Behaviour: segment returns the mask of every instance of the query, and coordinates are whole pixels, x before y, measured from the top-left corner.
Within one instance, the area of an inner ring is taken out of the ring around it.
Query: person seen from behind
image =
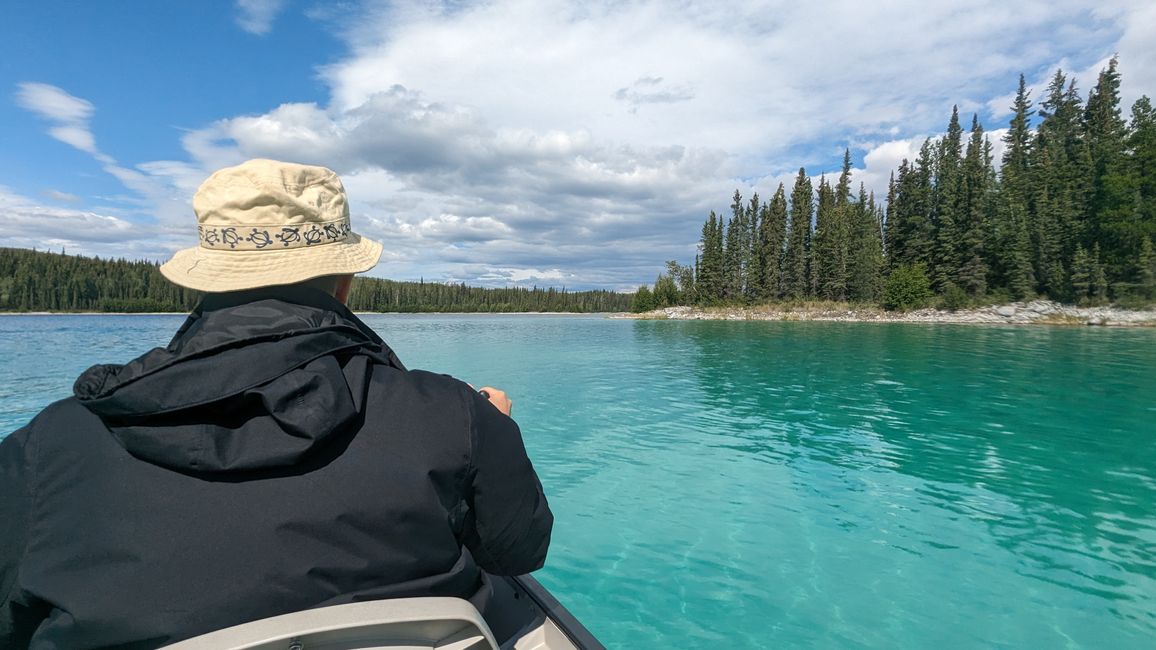
[[[418,596],[455,596],[468,599],[489,619],[494,575],[519,575],[544,565],[553,517],[503,392],[487,386],[482,393],[447,375],[407,370],[383,340],[345,306],[354,274],[372,269],[384,247],[351,231],[345,191],[336,173],[321,167],[254,159],[212,174],[192,199],[199,226],[199,246],[176,253],[160,270],[171,282],[206,293],[170,342],[124,365],[95,365],[76,379],[73,396],[54,403],[0,443],[0,648],[153,648],[237,624],[306,609],[366,600]]]

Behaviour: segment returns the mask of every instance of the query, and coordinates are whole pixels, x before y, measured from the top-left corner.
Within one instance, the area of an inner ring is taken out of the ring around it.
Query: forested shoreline
[[[895,311],[934,305],[951,309],[1045,298],[1069,304],[1141,307],[1156,301],[1156,114],[1147,95],[1134,102],[1129,122],[1121,116],[1117,62],[1113,58],[1084,102],[1073,81],[1057,70],[1036,107],[1021,74],[999,168],[994,165],[991,142],[975,115],[966,139],[957,109],[953,109],[945,136],[925,141],[915,162],[905,159],[891,176],[886,201],[880,201],[861,184],[853,196],[850,151],[845,152],[842,172],[833,183],[821,175],[817,186],[801,167],[789,192],[781,183],[768,203],[755,194],[747,202],[736,189],[728,218],[711,212],[702,228],[698,254],[692,266],[670,261],[653,286],[639,287],[633,307],[634,312],[679,305],[748,305],[817,300],[876,305]]]
[[[162,276],[156,263],[144,261],[109,260],[23,249],[0,248],[0,312],[50,311],[55,312],[187,312],[196,304],[201,294],[173,284]],[[627,311],[633,295],[601,290],[576,292],[551,288],[482,288],[456,284],[394,281],[374,278],[356,277],[348,304],[355,311],[397,312],[472,313],[557,312],[583,313]]]

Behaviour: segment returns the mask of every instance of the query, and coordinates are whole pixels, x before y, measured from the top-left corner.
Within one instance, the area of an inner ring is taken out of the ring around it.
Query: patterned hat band
[[[351,232],[348,217],[336,220],[287,226],[281,225],[256,225],[228,227],[199,226],[200,248],[214,250],[250,250],[301,248],[345,241]]]

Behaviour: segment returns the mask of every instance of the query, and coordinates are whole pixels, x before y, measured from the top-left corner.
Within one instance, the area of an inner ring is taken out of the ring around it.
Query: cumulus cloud
[[[1074,0],[977,1],[965,6],[907,0],[885,3],[763,1],[587,3],[573,0],[494,0],[486,3],[413,1],[368,2],[355,11],[311,11],[347,40],[348,55],[318,70],[330,90],[327,102],[281,104],[259,114],[226,117],[182,135],[189,161],[160,161],[127,166],[98,158],[144,205],[156,205],[157,223],[165,227],[188,221],[188,196],[210,170],[255,156],[324,164],[341,172],[350,194],[356,229],[387,244],[379,272],[390,277],[459,280],[486,284],[543,283],[626,288],[652,280],[666,258],[690,262],[704,216],[712,209],[726,211],[734,188],[768,199],[780,181],[790,186],[800,165],[814,175],[837,175],[845,145],[859,162],[852,178],[884,197],[889,174],[903,158],[914,159],[923,140],[941,133],[955,104],[965,121],[978,111],[999,158],[1001,133],[1019,73],[1040,90],[1056,67],[1070,70],[1086,93],[1106,58],[1119,51],[1127,100],[1156,86],[1156,10],[1149,2],[1106,0],[1094,8]],[[92,105],[66,94],[24,103],[49,119],[57,138],[102,157],[88,129]],[[238,2],[242,20],[252,20],[253,33],[266,32],[282,3]]]
[[[273,21],[283,8],[285,4],[284,0],[235,0],[238,13],[236,20],[238,25],[244,30],[255,35],[264,35],[271,31]]]

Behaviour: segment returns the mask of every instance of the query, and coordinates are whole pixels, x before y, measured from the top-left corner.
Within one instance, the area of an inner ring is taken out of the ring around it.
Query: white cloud
[[[133,224],[117,217],[102,215],[87,211],[46,206],[13,192],[7,188],[0,186],[0,224],[3,224],[4,241],[20,240],[34,242],[38,240],[75,243],[84,242],[116,242],[135,237]]]
[[[310,16],[334,25],[348,42],[349,54],[318,71],[331,90],[328,102],[273,104],[264,114],[226,117],[181,137],[190,160],[121,165],[98,151],[87,125],[93,106],[62,91],[26,105],[51,120],[54,136],[92,154],[167,228],[192,227],[188,198],[210,170],[259,156],[322,164],[340,171],[349,191],[356,228],[388,246],[379,273],[400,278],[453,279],[492,284],[557,282],[624,288],[651,281],[665,259],[692,260],[703,218],[710,209],[726,212],[734,188],[769,199],[780,181],[789,191],[798,167],[836,177],[844,145],[863,163],[852,178],[885,197],[888,176],[904,156],[913,160],[925,137],[941,133],[955,104],[965,122],[978,111],[999,158],[1010,98],[1021,71],[1040,90],[1056,67],[1072,71],[1085,94],[1106,58],[1119,51],[1127,100],[1156,86],[1156,8],[1147,2],[1108,0],[1093,7],[1075,0],[977,1],[965,6],[907,0],[885,3],[779,1],[695,3],[667,0],[597,4],[563,0],[495,0],[483,3],[417,1],[371,2],[358,10],[311,10]],[[238,2],[254,33],[266,32],[283,3]]]
[[[95,109],[90,102],[73,96],[59,88],[48,84],[31,82],[18,83],[17,101],[22,107],[34,111],[44,118],[65,124],[84,125],[91,117]]]
[[[56,201],[75,204],[81,202],[82,199],[77,195],[62,191],[53,189],[51,189],[44,192],[44,195]]]
[[[26,82],[18,85],[17,104],[54,124],[47,130],[50,136],[90,155],[107,172],[134,194],[127,197],[118,197],[115,202],[128,206],[149,219],[172,223],[187,221],[189,198],[195,185],[189,179],[197,178],[196,184],[208,174],[188,163],[161,161],[142,164],[138,169],[125,167],[99,149],[88,122],[96,110],[90,101],[72,95],[58,87],[38,82]],[[153,247],[149,254],[153,256],[161,249]],[[52,197],[63,201],[62,194]]]
[[[273,22],[277,15],[284,8],[285,0],[235,0],[238,12],[237,23],[243,30],[256,35],[263,35],[271,31]]]
[[[16,101],[18,105],[35,113],[42,118],[54,124],[47,132],[54,138],[87,153],[96,153],[95,141],[89,127],[89,121],[94,111],[93,105],[88,101],[71,95],[58,87],[43,83],[25,82],[17,85]]]

